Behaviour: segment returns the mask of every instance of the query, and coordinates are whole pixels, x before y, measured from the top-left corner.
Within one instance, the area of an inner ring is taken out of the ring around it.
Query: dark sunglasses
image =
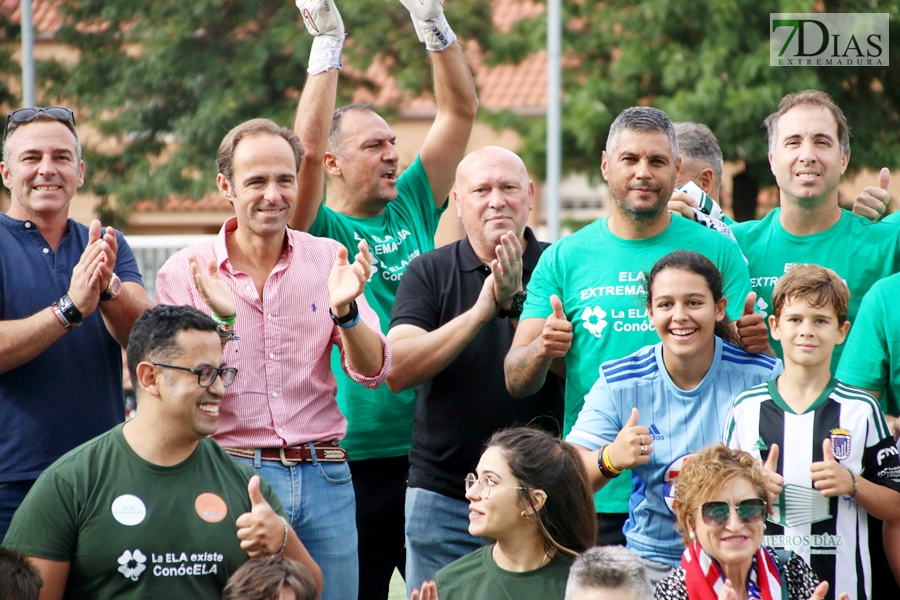
[[[704,503],[700,508],[702,517],[705,524],[709,526],[724,526],[728,522],[731,512],[731,505],[723,501],[714,501]],[[765,500],[758,498],[742,500],[735,508],[739,519],[745,524],[749,524],[756,523],[762,520],[765,513]]]
[[[8,114],[5,131],[4,138],[8,137],[10,130],[10,126],[14,124],[13,130],[17,126],[28,122],[41,113],[43,113],[56,120],[63,123],[71,123],[72,127],[75,128],[75,120],[73,110],[63,107],[35,107],[33,108],[24,108],[18,109]]]

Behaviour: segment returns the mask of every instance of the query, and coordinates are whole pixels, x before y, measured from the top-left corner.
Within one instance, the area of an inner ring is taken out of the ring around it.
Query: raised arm
[[[341,17],[332,0],[297,0],[296,4],[301,12],[307,29],[314,39],[309,61],[308,76],[299,102],[294,124],[294,131],[300,139],[304,152],[298,179],[299,184],[297,206],[289,224],[294,229],[307,232],[314,221],[324,195],[324,170],[323,161],[335,107],[338,77],[341,66],[341,55],[344,36],[344,29]]]
[[[553,295],[550,300],[554,311],[547,319],[531,318],[520,321],[510,350],[504,362],[504,369],[507,389],[513,397],[522,398],[535,393],[542,387],[550,370],[561,377],[565,377],[565,369],[564,358],[570,347],[573,339],[572,325],[567,319],[560,300],[557,296]]]
[[[437,329],[429,332],[415,325],[403,324],[392,327],[388,333],[388,338],[392,348],[392,367],[387,380],[388,386],[392,391],[397,392],[413,387],[430,379],[445,369],[470,343],[486,323],[495,317],[499,309],[494,296],[494,275],[489,275],[486,279],[476,302],[473,307]]]
[[[347,251],[344,247],[339,248],[328,282],[332,314],[340,320],[349,318],[352,303],[362,296],[370,273],[371,258],[366,241],[359,241],[359,251],[352,264],[348,262]],[[354,318],[339,326],[339,330],[347,363],[352,370],[366,377],[377,377],[381,372],[385,362],[386,350],[381,341],[382,337],[366,324],[357,313]]]
[[[432,59],[435,97],[437,106],[437,115],[420,152],[420,159],[428,176],[436,206],[442,207],[453,185],[457,165],[464,156],[478,106],[474,80],[465,59],[462,47],[447,23],[440,0],[400,0],[409,11],[420,39],[426,46]]]

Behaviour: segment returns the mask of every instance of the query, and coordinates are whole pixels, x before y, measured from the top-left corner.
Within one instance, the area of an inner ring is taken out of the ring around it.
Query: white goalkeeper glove
[[[340,70],[342,66],[342,49],[345,36],[343,22],[337,8],[332,0],[296,0],[295,3],[302,15],[304,23],[308,31],[314,38],[308,64],[308,74],[317,75],[333,68]]]
[[[400,0],[404,7],[409,11],[420,42],[423,42],[429,51],[442,51],[449,47],[457,38],[447,22],[443,12],[443,0]]]

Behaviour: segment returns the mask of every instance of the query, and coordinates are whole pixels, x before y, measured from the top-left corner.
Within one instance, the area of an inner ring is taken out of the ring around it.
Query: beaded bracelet
[[[284,533],[283,542],[282,546],[280,550],[277,554],[278,556],[282,556],[286,548],[288,540],[289,526],[287,520],[283,517],[281,517],[284,525]]]
[[[858,482],[856,477],[854,473],[847,467],[847,470],[850,474],[852,479],[853,485],[853,490],[851,494],[847,495],[848,498],[853,499],[858,491]]]

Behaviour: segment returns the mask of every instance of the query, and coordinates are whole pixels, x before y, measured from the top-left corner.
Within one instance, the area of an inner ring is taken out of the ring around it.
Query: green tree
[[[56,62],[42,63],[38,80],[52,82],[41,93],[46,98],[65,99],[75,105],[80,119],[89,120],[117,146],[115,151],[84,150],[88,167],[88,189],[102,197],[108,210],[114,197],[124,214],[131,203],[141,199],[164,199],[174,195],[199,198],[214,189],[216,148],[224,135],[232,126],[251,118],[263,116],[290,127],[305,78],[311,40],[291,0],[81,0],[56,3],[65,23],[56,38],[80,51],[80,60],[70,67]],[[354,70],[345,70],[340,88],[345,102],[356,87],[373,85],[360,76],[377,56],[392,68],[401,89],[418,93],[430,86],[430,71],[424,48],[418,41],[407,12],[397,0],[352,0],[338,3],[350,38],[344,50]],[[460,2],[447,10],[448,20],[469,38],[485,38],[490,32],[489,6],[482,2]]]
[[[851,128],[852,169],[900,166],[900,45],[894,44],[890,51],[891,67],[769,67],[769,14],[777,12],[889,12],[891,37],[898,40],[900,8],[896,3],[880,3],[868,0],[791,0],[714,0],[706,2],[684,2],[676,0],[611,0],[600,2],[564,2],[563,138],[564,170],[599,176],[600,158],[611,122],[620,111],[635,104],[650,104],[667,112],[673,120],[705,122],[718,137],[726,160],[745,160],[746,171],[735,183],[735,213],[741,220],[753,217],[757,190],[775,183],[768,166],[765,133],[760,124],[786,93],[812,88],[827,91],[844,110]],[[490,48],[492,61],[516,61],[544,46],[547,20],[543,17],[519,24],[506,39]],[[545,158],[544,122],[505,114],[494,117],[495,123],[516,127],[526,138],[523,153],[530,168],[541,174]]]

